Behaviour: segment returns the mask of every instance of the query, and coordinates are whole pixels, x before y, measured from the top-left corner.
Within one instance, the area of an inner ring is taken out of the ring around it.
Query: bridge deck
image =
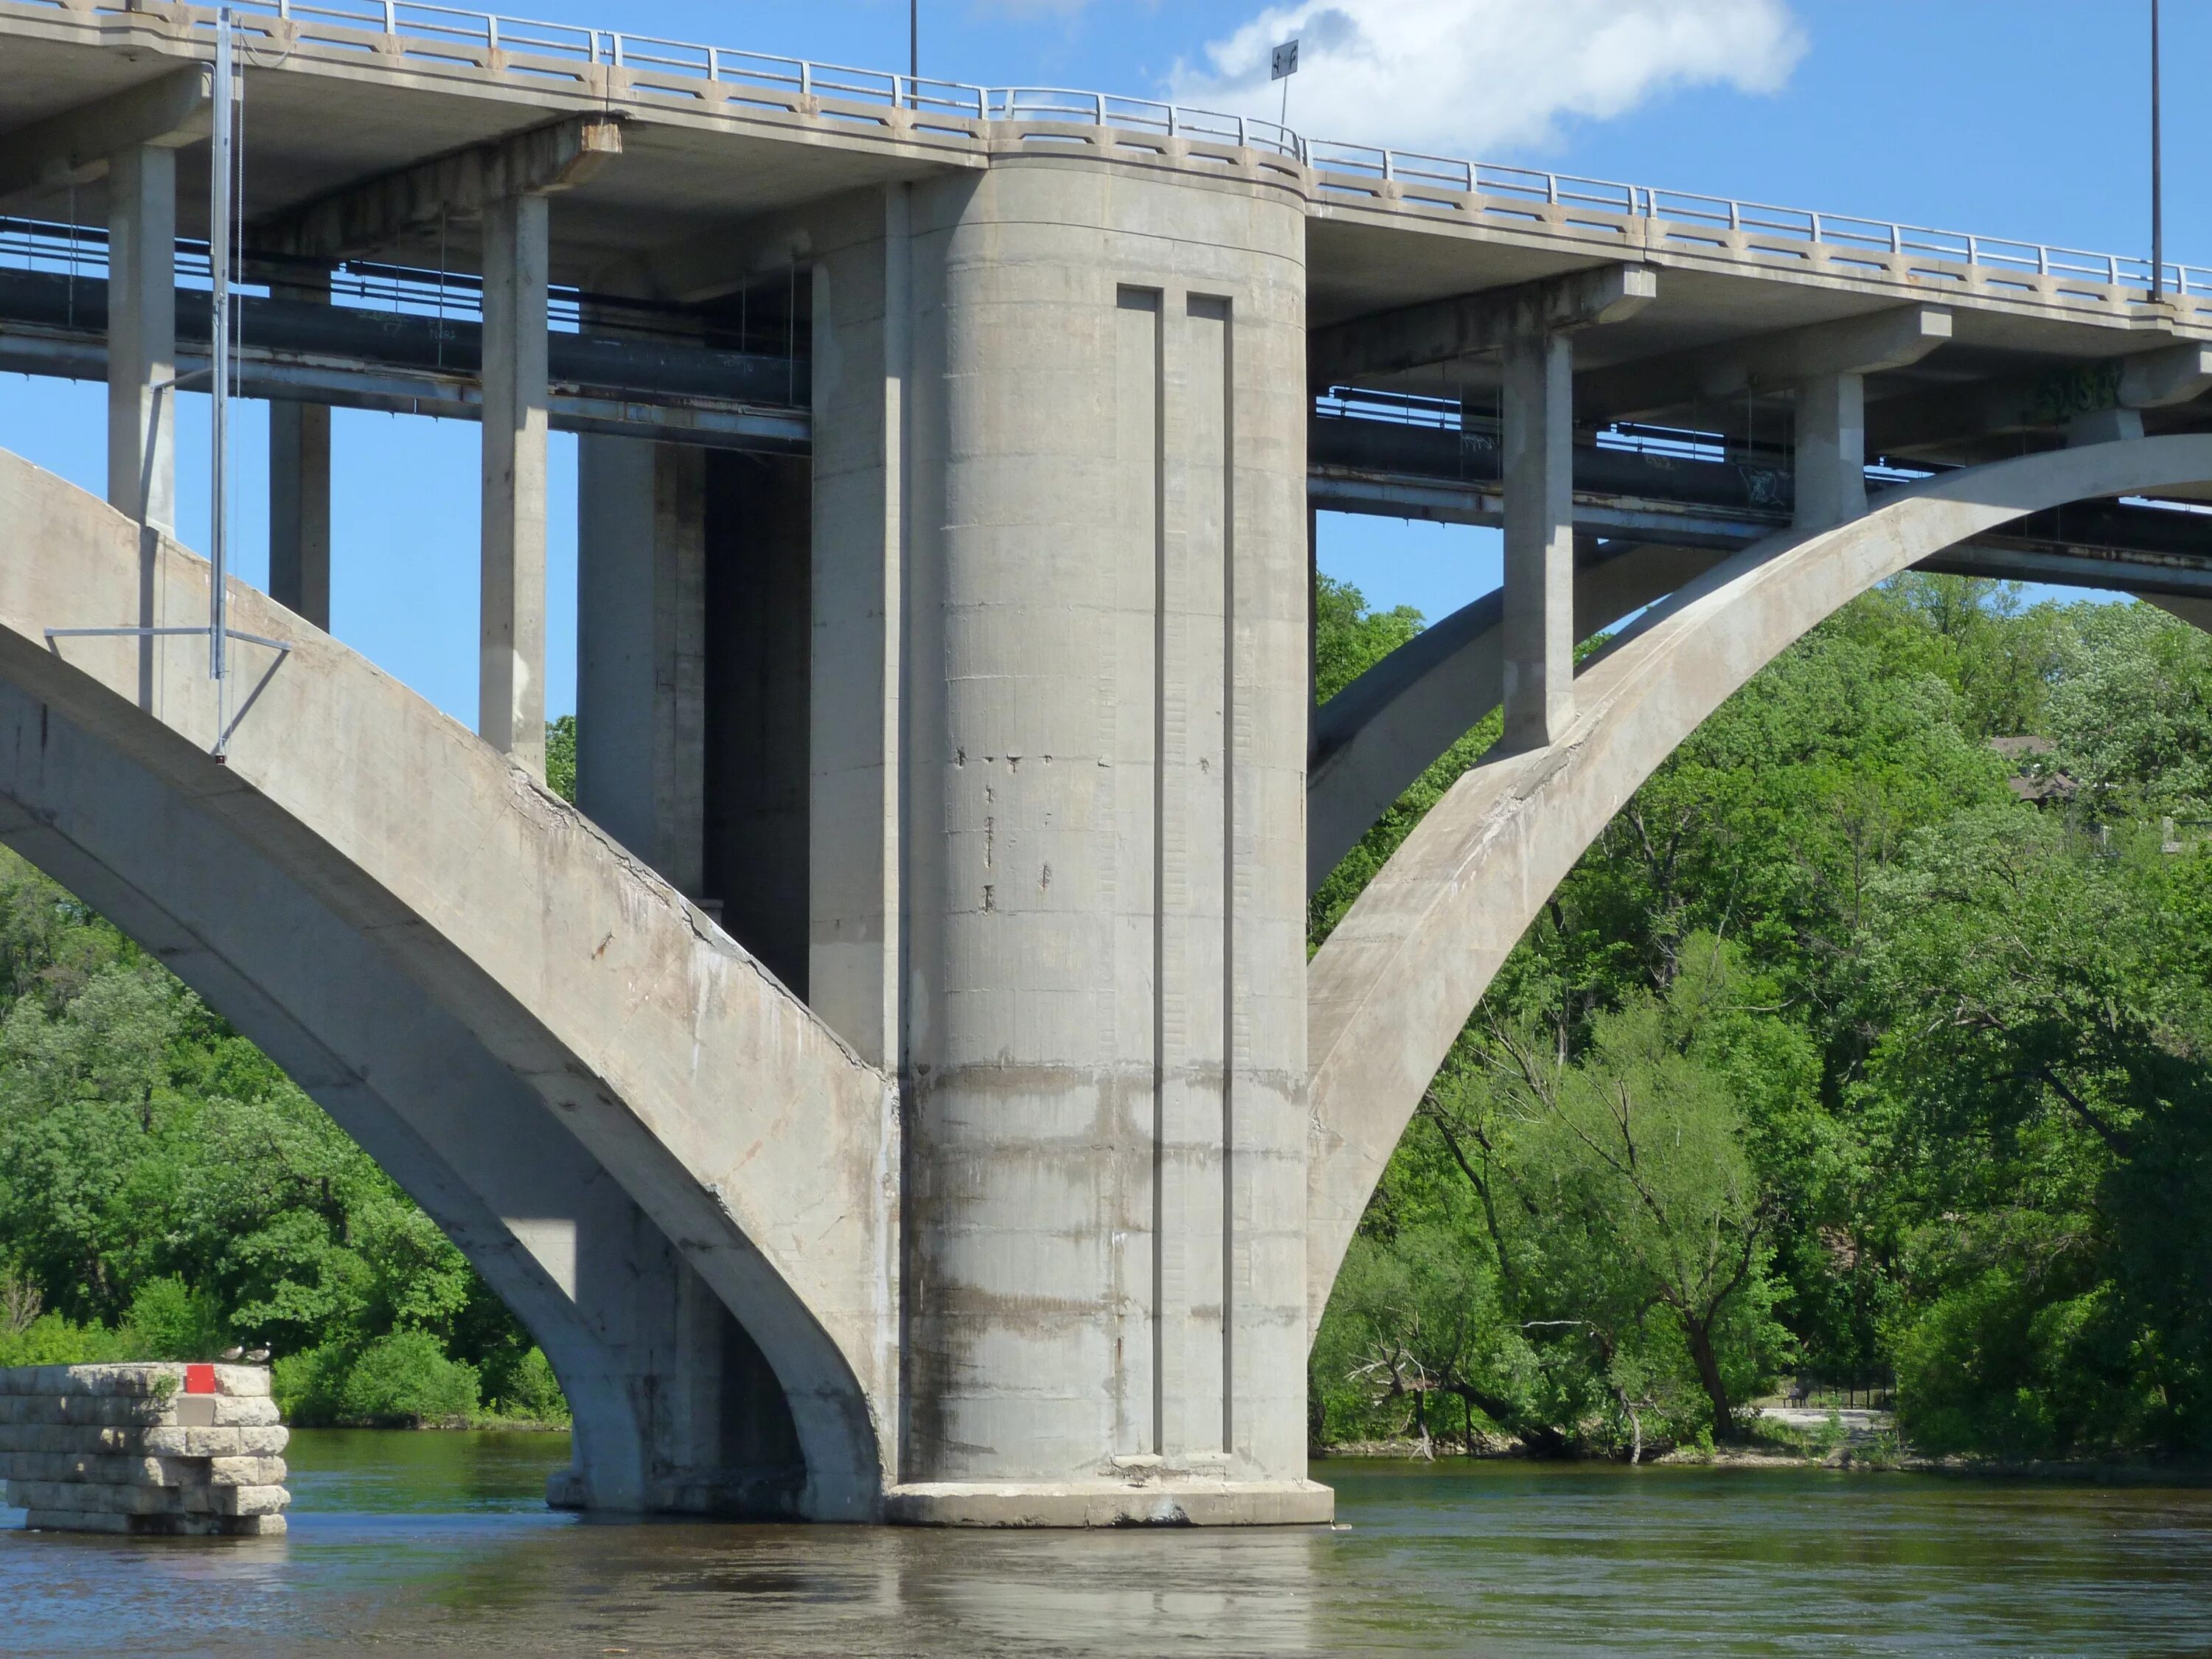
[[[612,64],[603,31],[472,39],[452,13],[442,34],[386,34],[369,20],[381,7],[301,7],[290,22],[273,5],[240,7],[257,38],[247,63],[283,69],[255,76],[246,134],[250,210],[260,216],[292,210],[356,182],[573,113],[617,112],[629,123],[621,162],[562,196],[553,217],[555,280],[581,281],[611,260],[725,229],[781,207],[1015,153],[1074,155],[1267,180],[1310,203],[1310,301],[1315,325],[1628,258],[1665,270],[1658,303],[1593,341],[1589,367],[1861,314],[1903,302],[1938,301],[1960,313],[1956,342],[1924,377],[1971,377],[1990,354],[2058,364],[2126,355],[2174,334],[2211,338],[2212,273],[2176,268],[2181,298],[2150,307],[2142,261],[1643,189],[1314,143],[1239,121],[1124,100],[959,88],[847,70],[774,74],[735,52],[716,80],[672,48]],[[208,55],[211,9],[176,7],[163,14],[97,10],[89,0],[0,0],[0,108],[12,129],[142,82],[161,62]],[[15,210],[97,224],[105,203],[96,185],[18,198]],[[180,229],[194,234],[193,156],[186,155]],[[472,229],[444,226],[449,254],[471,258]],[[434,258],[437,237],[404,253]]]

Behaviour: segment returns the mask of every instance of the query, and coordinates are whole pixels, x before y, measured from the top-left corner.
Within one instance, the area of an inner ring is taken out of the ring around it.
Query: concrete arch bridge
[[[1305,1352],[1346,1239],[1423,1086],[1540,902],[1646,772],[1760,664],[1856,592],[1913,564],[2105,584],[2191,612],[2212,599],[2203,520],[2174,501],[2212,489],[2212,279],[2081,255],[1340,147],[1161,106],[952,87],[594,35],[568,55],[511,26],[409,37],[410,6],[246,7],[253,133],[241,380],[271,404],[270,592],[228,587],[234,660],[219,703],[201,637],[70,632],[204,625],[210,572],[174,539],[173,425],[207,314],[188,281],[212,89],[204,8],[0,0],[0,367],[106,382],[106,501],[0,456],[0,836],[113,918],[266,1050],[423,1204],[538,1337],[577,1410],[577,1461],[552,1496],[585,1508],[988,1524],[1319,1521],[1333,1501],[1305,1473]],[[475,731],[439,714],[330,635],[331,406],[429,410],[482,428],[480,702]],[[1315,711],[1310,695],[1312,513],[1324,507],[1504,525],[1504,582]],[[579,811],[543,787],[546,434],[579,433]],[[1412,777],[1500,703],[1507,738],[1434,810],[1308,963],[1306,895]],[[1651,606],[1577,675],[1576,641]]]

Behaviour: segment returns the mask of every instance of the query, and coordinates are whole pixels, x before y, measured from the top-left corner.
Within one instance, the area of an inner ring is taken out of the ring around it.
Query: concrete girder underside
[[[1927,557],[2027,514],[2079,501],[2150,492],[2200,492],[2212,483],[2212,435],[2176,435],[2073,447],[1960,471],[1889,493],[1863,518],[1822,532],[1782,532],[1729,556],[1648,611],[1577,675],[1575,715],[1557,743],[1517,752],[1492,751],[1434,806],[1353,904],[1309,966],[1309,1020],[1313,1061],[1308,1211],[1309,1332],[1317,1326],[1336,1272],[1376,1182],[1433,1075],[1504,957],[1590,842],[1666,756],[1777,653],[1854,597]],[[1468,702],[1461,710],[1469,725],[1484,709]]]
[[[207,566],[118,514],[12,455],[0,459],[0,835],[107,908],[281,1062],[426,1204],[538,1334],[579,1410],[579,1467],[564,1495],[599,1508],[710,1507],[747,1499],[815,1518],[866,1519],[882,1512],[896,1311],[888,1297],[898,1133],[888,1085],[679,895],[456,723],[262,595],[233,582],[228,600],[234,628],[293,642],[284,660],[234,644],[228,763],[211,758],[217,712],[203,639],[46,638],[46,629],[200,625],[207,616]],[[739,1371],[760,1355],[778,1384],[805,1472],[775,1471],[775,1403],[641,1400],[678,1379],[686,1343]],[[690,1274],[731,1310],[738,1338],[703,1323]],[[729,1449],[768,1452],[767,1467],[728,1470],[718,1460]],[[696,1431],[720,1411],[720,1439],[702,1448]]]

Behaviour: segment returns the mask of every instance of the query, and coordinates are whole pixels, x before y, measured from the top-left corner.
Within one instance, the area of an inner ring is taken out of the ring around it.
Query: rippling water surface
[[[2212,1652],[2212,1491],[1893,1475],[1504,1464],[1321,1465],[1349,1528],[1271,1532],[951,1533],[867,1528],[585,1524],[543,1510],[544,1476],[568,1459],[562,1437],[301,1432],[294,1438],[292,1532],[282,1540],[118,1540],[21,1532],[21,1511],[0,1510],[0,1653],[423,1650],[526,1655],[1156,1655],[1193,1649],[1226,1654],[2178,1654]]]

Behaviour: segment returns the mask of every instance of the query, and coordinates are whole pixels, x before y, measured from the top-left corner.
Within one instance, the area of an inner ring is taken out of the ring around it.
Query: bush
[[[348,1346],[334,1343],[276,1358],[272,1366],[271,1391],[286,1421],[295,1426],[317,1427],[336,1425],[341,1419],[340,1393],[355,1355]]]
[[[14,1331],[0,1329],[0,1367],[52,1364],[74,1364],[110,1362],[125,1357],[125,1343],[117,1334],[99,1324],[78,1325],[58,1313],[43,1313],[23,1328]]]
[[[570,1420],[570,1409],[550,1363],[540,1348],[532,1346],[514,1363],[500,1382],[492,1407],[496,1415],[529,1422],[565,1424]]]
[[[402,1329],[369,1343],[352,1363],[337,1393],[337,1415],[342,1421],[371,1426],[418,1426],[467,1418],[478,1408],[479,1379],[476,1367],[450,1358],[435,1336],[420,1330]]]
[[[215,1359],[228,1345],[222,1314],[211,1293],[189,1288],[181,1278],[173,1276],[148,1281],[133,1296],[118,1338],[132,1358],[174,1361],[206,1361]]]

